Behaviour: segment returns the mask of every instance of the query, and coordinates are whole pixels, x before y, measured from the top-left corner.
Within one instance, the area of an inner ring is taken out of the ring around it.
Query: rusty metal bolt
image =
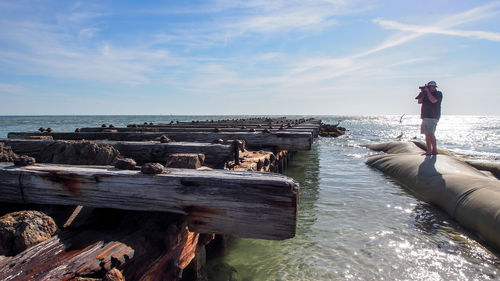
[[[164,166],[159,163],[146,163],[141,166],[141,172],[145,174],[161,174],[166,172]]]
[[[214,144],[223,144],[224,142],[224,140],[219,138],[220,139],[216,139],[211,142]]]
[[[160,138],[160,142],[163,143],[167,143],[171,142],[171,140],[168,136],[164,135],[163,134]]]
[[[203,164],[205,161],[205,154],[201,153],[198,153],[198,158],[201,164]]]
[[[108,126],[106,124],[102,124],[101,126],[102,128],[106,128]]]
[[[222,130],[220,128],[216,127],[214,128],[214,132],[219,132]]]
[[[264,165],[267,166],[271,163],[270,162],[268,158],[265,158],[264,161]]]
[[[114,167],[118,169],[127,170],[134,170],[136,167],[136,163],[134,159],[130,158],[120,158],[116,160],[115,163]]]
[[[41,127],[38,129],[40,132],[44,132],[45,130],[45,128]]]
[[[270,155],[270,160],[273,164],[276,160],[276,156],[274,154],[274,153]]]
[[[115,127],[112,123],[111,125],[110,123],[109,128],[115,128]]]
[[[14,161],[13,161],[15,166],[26,166],[35,164],[35,158],[29,156],[23,155],[14,159]]]
[[[259,159],[257,163],[257,171],[260,171],[262,168],[262,163],[260,159]]]
[[[81,131],[81,129],[80,128],[76,128],[75,131],[77,133]]]
[[[48,127],[46,131],[49,133],[51,133],[53,131],[52,128],[49,127],[49,129]]]

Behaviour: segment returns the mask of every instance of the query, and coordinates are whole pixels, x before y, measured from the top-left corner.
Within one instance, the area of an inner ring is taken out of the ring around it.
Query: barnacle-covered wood
[[[278,149],[295,151],[304,150],[310,150],[314,135],[310,132],[282,131],[269,133],[257,132],[224,132],[169,132],[168,136],[171,140],[179,142],[181,141],[209,143],[215,139],[232,140],[244,140],[249,147],[272,147]],[[30,136],[49,135],[58,140],[104,140],[127,141],[141,141],[154,140],[159,139],[165,132],[71,132],[54,132],[50,133],[32,132],[9,132],[8,138],[24,139]]]
[[[101,146],[110,146],[117,150],[122,157],[132,158],[139,164],[150,162],[166,162],[170,155],[178,153],[201,153],[205,155],[205,163],[216,168],[222,168],[225,162],[231,159],[232,151],[231,145],[191,142],[180,142],[162,143],[155,141],[147,141],[143,142],[133,141],[116,141],[96,140],[91,142]],[[44,162],[40,154],[47,147],[60,143],[66,143],[69,141],[61,140],[41,140],[19,139],[0,139],[0,144],[3,143],[13,148],[11,149],[18,154],[28,155],[36,158],[38,163],[53,163],[51,162]]]
[[[93,223],[77,230],[67,230],[12,257],[6,257],[0,260],[0,280],[6,281],[17,280],[85,280],[121,280],[181,280],[182,272],[194,257],[197,248],[200,235],[189,231],[184,216],[170,214],[117,211],[103,209],[96,213]]]

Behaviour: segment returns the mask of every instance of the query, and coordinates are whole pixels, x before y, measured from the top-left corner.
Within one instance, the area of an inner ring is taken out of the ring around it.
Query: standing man
[[[418,100],[418,104],[422,104],[421,109],[421,117],[422,121],[421,126],[421,134],[425,134],[426,143],[427,149],[425,155],[433,155],[437,154],[437,150],[435,134],[436,127],[441,115],[441,103],[443,96],[441,92],[436,90],[437,86],[435,81],[429,81],[424,87],[420,87],[421,91],[416,98]]]

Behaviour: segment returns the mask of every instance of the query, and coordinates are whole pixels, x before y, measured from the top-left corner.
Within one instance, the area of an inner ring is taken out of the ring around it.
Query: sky
[[[442,113],[450,114],[500,115],[500,1],[425,0],[419,1],[346,0],[166,1],[0,1],[0,115],[117,114],[191,115],[214,114],[271,114],[350,115],[419,114],[419,106],[414,99],[420,86],[434,79],[443,93]]]

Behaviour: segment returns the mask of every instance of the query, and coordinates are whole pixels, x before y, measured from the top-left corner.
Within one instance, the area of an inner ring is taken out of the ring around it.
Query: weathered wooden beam
[[[292,127],[303,126],[311,126],[315,127],[320,125],[321,120],[317,120],[320,122],[304,122],[300,123],[296,121],[292,120],[281,120],[283,121],[260,122],[249,123],[245,122],[189,122],[169,123],[147,124],[128,124],[127,127],[144,128],[170,127],[193,127],[197,128],[216,127],[237,127],[246,126],[250,128],[255,127],[263,127],[271,125],[279,127],[281,124],[286,125],[290,124]]]
[[[182,142],[162,143],[155,141],[138,142],[136,141],[118,141],[97,140],[93,141],[98,144],[105,144],[110,145],[117,149],[123,157],[133,158],[137,163],[158,162],[165,162],[170,155],[181,153],[201,153],[205,155],[205,164],[218,168],[223,167],[225,162],[232,159],[232,149],[231,145],[205,143],[187,142]],[[0,141],[11,147],[14,152],[20,155],[26,155],[34,157],[38,160],[39,153],[54,143],[65,142],[64,140],[44,140],[22,139],[10,139],[0,138]]]
[[[143,213],[139,214],[134,213],[114,218],[122,221],[117,229],[110,230],[97,224],[87,226],[91,229],[64,230],[57,235],[26,250],[14,256],[6,257],[0,261],[0,280],[6,281],[23,280],[101,280],[105,273],[113,269],[121,269],[126,280],[181,280],[182,272],[194,257],[197,246],[203,246],[199,241],[200,234],[188,231],[184,219],[180,216],[178,220],[155,213],[151,215]],[[101,214],[100,224],[106,224],[106,215],[109,211],[105,214]],[[141,223],[137,224],[137,219],[141,219]]]
[[[221,132],[248,132],[251,130],[255,130],[255,132],[261,132],[265,130],[269,130],[274,133],[285,132],[312,132],[315,138],[317,137],[320,127],[307,126],[295,127],[290,128],[286,127],[280,130],[279,126],[273,126],[273,129],[269,129],[268,126],[257,127],[255,126],[249,127],[245,126],[246,128],[242,129],[241,126],[231,127],[205,126],[206,127],[184,126],[159,126],[155,127],[117,127],[110,129],[119,132],[188,132],[213,132],[217,130]],[[106,132],[110,130],[109,128],[97,127],[87,127],[85,128],[80,128],[80,132]]]
[[[180,141],[210,143],[216,139],[231,140],[245,140],[247,147],[260,148],[272,148],[295,151],[302,150],[310,150],[313,139],[312,133],[308,132],[284,132],[271,133],[259,132],[169,132],[168,137],[175,141],[182,142]],[[103,140],[126,141],[142,141],[155,140],[166,133],[160,132],[49,132],[9,132],[7,138],[24,139],[33,136],[40,136],[42,135],[51,136],[56,140]]]
[[[294,236],[297,216],[298,182],[279,174],[220,170],[205,171],[186,169],[168,169],[168,173],[157,175],[147,175],[138,171],[91,168],[42,164],[23,167],[15,167],[10,163],[0,163],[0,201],[8,202],[66,205],[80,205],[90,207],[104,207],[118,209],[171,212],[187,215],[191,231],[206,233],[224,233],[236,236],[267,239],[286,239]]]

